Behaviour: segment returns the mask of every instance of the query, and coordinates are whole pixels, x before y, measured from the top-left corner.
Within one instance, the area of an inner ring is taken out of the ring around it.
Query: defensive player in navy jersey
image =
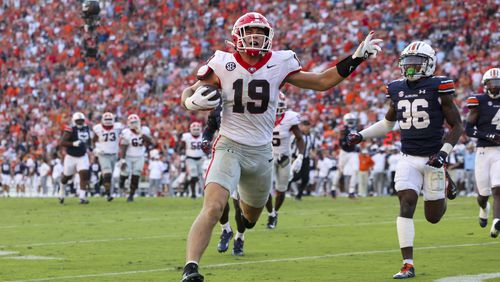
[[[64,128],[64,132],[59,145],[66,148],[66,154],[64,160],[64,165],[63,174],[61,180],[62,186],[59,201],[62,205],[64,202],[65,190],[64,188],[68,181],[73,177],[75,173],[79,173],[80,179],[80,204],[88,204],[89,202],[86,198],[86,191],[90,176],[89,171],[90,164],[87,152],[90,148],[91,132],[89,128],[85,123],[85,115],[80,112],[75,112],[72,117],[72,126]]]
[[[392,278],[399,279],[415,277],[415,271],[413,265],[413,254],[414,228],[413,217],[419,193],[423,192],[425,215],[427,221],[434,224],[440,221],[446,210],[445,193],[445,171],[443,167],[449,154],[458,140],[463,131],[460,115],[453,101],[453,96],[455,92],[453,80],[445,77],[434,76],[436,65],[435,52],[431,46],[424,42],[418,41],[412,43],[403,50],[399,62],[400,69],[404,78],[387,84],[387,96],[390,100],[390,107],[384,119],[358,133],[353,133],[348,136],[349,142],[354,144],[370,138],[380,137],[391,131],[397,121],[401,131],[402,156],[396,168],[395,185],[400,204],[400,212],[397,218],[397,232],[403,260],[403,268]],[[444,131],[443,124],[445,119],[451,129],[443,139]]]
[[[475,165],[475,175],[478,191],[478,195],[477,200],[480,207],[479,220],[480,227],[486,227],[490,207],[488,201],[489,196],[493,193],[493,214],[494,220],[490,232],[491,237],[496,238],[500,230],[500,93],[500,68],[492,68],[483,75],[482,82],[484,86],[485,94],[471,97],[466,101],[470,111],[467,118],[466,131],[468,136],[478,138]]]

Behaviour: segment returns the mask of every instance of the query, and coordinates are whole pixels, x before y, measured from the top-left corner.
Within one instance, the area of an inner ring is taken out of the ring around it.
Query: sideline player
[[[205,154],[202,149],[202,127],[201,123],[197,122],[193,122],[190,126],[189,132],[183,133],[181,139],[181,150],[185,151],[186,161],[186,167],[188,175],[188,179],[187,180],[189,183],[191,191],[191,198],[196,199],[196,185],[202,179],[202,175],[203,171],[202,168],[204,160],[203,157]]]

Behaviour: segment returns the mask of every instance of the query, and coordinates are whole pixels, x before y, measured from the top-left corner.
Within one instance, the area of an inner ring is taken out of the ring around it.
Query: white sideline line
[[[243,265],[268,263],[283,262],[307,260],[325,259],[326,258],[349,256],[366,255],[383,253],[400,252],[399,248],[389,250],[379,250],[359,252],[355,252],[331,254],[316,256],[297,257],[262,260],[256,261],[250,261],[229,263],[206,265],[202,265],[202,268],[219,268]],[[52,277],[23,280],[19,280],[5,281],[8,282],[18,282],[41,281],[47,281],[69,279],[75,279],[97,277],[113,276],[130,275],[155,272],[178,271],[178,267],[168,267],[170,268],[165,268],[145,270],[130,271],[92,274],[78,275],[72,276]],[[499,244],[500,242],[490,242],[488,243],[466,244],[433,246],[413,248],[416,250],[422,250],[466,247],[481,246],[485,246]]]
[[[46,246],[61,245],[82,244],[91,243],[102,243],[118,241],[145,240],[152,239],[175,238],[181,238],[187,236],[187,231],[186,233],[178,234],[160,235],[140,237],[129,237],[113,238],[103,239],[81,240],[77,240],[57,242],[33,243],[29,243],[13,245],[1,245],[0,247],[6,248],[21,247],[25,247],[29,246],[34,247]],[[283,227],[279,229],[281,230],[311,229],[320,228],[339,228],[344,227],[363,226],[367,226],[387,224],[394,224],[395,220],[393,221],[363,222],[359,223],[320,225],[305,226],[295,227]],[[266,229],[253,229],[245,231],[250,233],[259,232],[257,233],[266,232],[271,232]],[[452,217],[445,220],[453,220],[474,219],[478,217]],[[416,222],[422,222],[427,221],[424,219],[413,220]]]
[[[438,282],[480,282],[484,280],[496,278],[500,277],[500,272],[496,272],[498,273],[483,273],[475,275],[467,275],[459,276],[447,277],[435,280],[433,281]]]

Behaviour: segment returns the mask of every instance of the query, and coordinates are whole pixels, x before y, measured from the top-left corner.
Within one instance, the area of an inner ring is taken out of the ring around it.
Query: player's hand
[[[79,147],[80,145],[81,144],[82,144],[81,140],[77,140],[73,142],[72,145],[74,147]]]
[[[298,173],[301,169],[303,160],[303,155],[301,154],[300,153],[294,161],[293,161],[291,166],[294,173]]]
[[[201,148],[204,153],[208,155],[209,153],[210,155],[211,149],[211,142],[207,140],[203,140],[201,144]]]
[[[367,57],[373,56],[371,57],[376,57],[377,53],[382,51],[381,50],[381,46],[376,45],[384,40],[380,39],[371,39],[375,32],[371,31],[370,32],[365,39],[359,46],[355,52],[352,56],[353,59],[360,58],[361,58],[365,60],[369,58]]]
[[[500,134],[489,134],[486,136],[488,140],[497,144],[500,144]]]
[[[438,153],[431,156],[430,156],[428,161],[426,164],[433,167],[437,168],[441,168],[446,162],[448,155],[447,153],[443,151],[439,151]]]
[[[206,88],[202,86],[198,87],[196,91],[194,92],[192,96],[188,97],[185,101],[185,105],[188,110],[209,110],[214,108],[218,106],[220,102],[220,98],[213,101],[208,100],[213,97],[217,94],[217,90],[215,90],[211,92],[206,95],[202,95],[206,90]]]
[[[360,133],[356,132],[357,133],[349,133],[347,136],[347,142],[349,146],[351,146],[357,144],[358,144],[363,141],[363,137]]]

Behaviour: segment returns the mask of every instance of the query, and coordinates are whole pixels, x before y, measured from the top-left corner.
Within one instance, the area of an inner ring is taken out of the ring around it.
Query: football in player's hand
[[[206,96],[211,93],[215,90],[216,92],[216,94],[212,97],[207,100],[211,101],[215,101],[219,99],[220,99],[221,96],[219,88],[216,87],[212,85],[205,85],[201,87],[203,87],[206,89],[202,92],[202,96]]]

